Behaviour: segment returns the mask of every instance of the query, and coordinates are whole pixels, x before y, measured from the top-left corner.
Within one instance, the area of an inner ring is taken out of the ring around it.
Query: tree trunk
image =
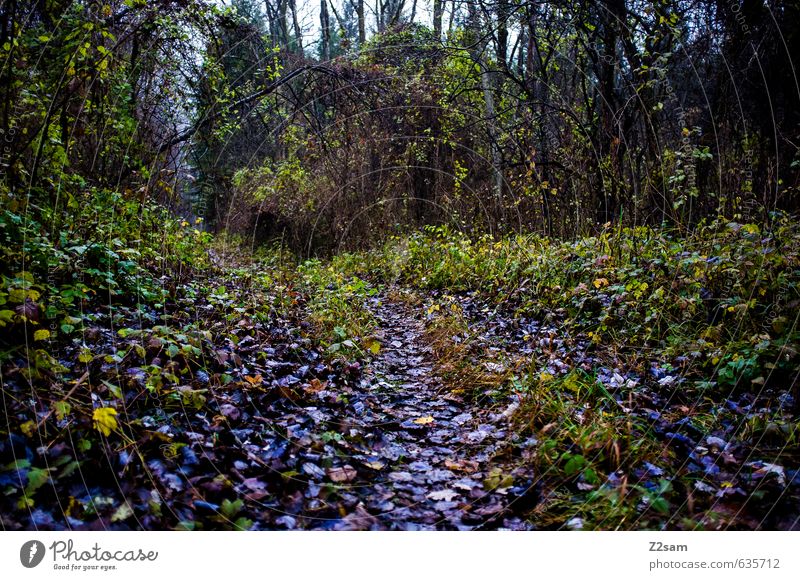
[[[330,27],[330,22],[327,4],[327,0],[321,0],[320,5],[321,10],[320,13],[321,38],[320,57],[323,62],[326,62],[330,60],[330,44],[331,40]]]
[[[437,40],[437,41],[441,39],[442,33],[443,0],[433,0],[433,18],[434,34]]]
[[[278,14],[279,18],[279,22],[278,22],[282,36],[282,44],[284,48],[288,50],[289,44],[289,36],[287,18],[288,4],[288,0],[279,0]]]
[[[363,46],[365,42],[366,38],[365,25],[365,17],[364,0],[358,0],[357,6],[358,26],[358,37],[359,47]]]
[[[480,16],[476,5],[469,4],[469,26],[475,37],[470,39],[475,45],[471,52],[473,60],[478,66],[480,70],[480,80],[486,116],[486,126],[489,144],[493,177],[492,182],[492,188],[501,222],[504,218],[503,185],[502,158],[497,139],[496,114],[491,74],[484,61],[484,53],[486,49],[486,40],[478,41],[481,37]]]
[[[294,32],[295,36],[296,48],[297,52],[301,54],[303,53],[302,35],[302,31],[299,25],[296,6],[296,0],[288,0],[290,4],[292,16]]]
[[[497,61],[503,68],[507,68],[508,56],[508,28],[507,24],[509,11],[509,7],[506,0],[500,0],[496,9],[496,17],[497,21],[496,25],[497,35]]]

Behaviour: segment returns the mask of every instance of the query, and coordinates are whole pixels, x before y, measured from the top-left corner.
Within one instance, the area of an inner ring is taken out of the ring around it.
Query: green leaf
[[[656,511],[664,515],[668,515],[670,512],[670,505],[668,501],[661,496],[651,498],[650,502],[650,506]]]
[[[191,531],[195,530],[196,526],[195,522],[186,520],[185,520],[178,523],[173,529],[176,531]]]
[[[586,459],[581,455],[572,455],[566,463],[564,467],[564,471],[566,475],[571,476],[577,473],[582,470],[587,463]]]
[[[225,498],[220,507],[221,514],[228,518],[232,518],[242,509],[243,505],[243,501],[240,499],[238,499],[233,502]]]
[[[71,406],[69,402],[63,401],[57,401],[53,403],[53,408],[57,418],[60,421],[64,419],[71,411]]]
[[[0,310],[0,327],[5,326],[14,322],[16,315],[13,310]]]
[[[245,517],[240,517],[235,521],[233,525],[234,529],[241,531],[246,531],[250,529],[253,525],[253,521]]]
[[[102,380],[102,383],[108,388],[112,395],[118,399],[123,399],[122,389],[118,386],[105,380]]]
[[[17,459],[17,460],[8,464],[3,467],[0,471],[19,471],[30,468],[31,462],[27,459]]]
[[[43,486],[50,478],[50,468],[32,468],[28,473],[28,482],[24,492],[31,494]]]

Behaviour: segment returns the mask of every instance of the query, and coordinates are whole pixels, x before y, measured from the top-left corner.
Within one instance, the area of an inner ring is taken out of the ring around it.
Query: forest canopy
[[[445,224],[492,232],[533,231],[565,237],[595,232],[601,224],[670,225],[688,232],[703,221],[718,218],[769,221],[773,211],[797,209],[799,91],[791,55],[798,54],[798,4],[791,2],[513,2],[388,0],[372,6],[356,0],[326,0],[298,8],[294,0],[235,0],[230,4],[193,1],[33,2],[10,0],[3,3],[0,54],[3,65],[0,122],[5,139],[3,183],[7,189],[53,199],[53,190],[112,186],[183,208],[212,225],[264,241],[278,237],[307,252],[336,246],[361,247],[410,225]]]

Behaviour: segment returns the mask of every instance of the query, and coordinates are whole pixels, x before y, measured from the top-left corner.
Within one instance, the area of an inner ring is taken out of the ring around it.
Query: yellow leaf
[[[434,418],[431,416],[426,416],[415,419],[413,422],[420,425],[426,425],[430,424],[434,422]]]
[[[36,429],[36,423],[30,420],[21,424],[20,427],[21,431],[28,437],[32,437]]]
[[[598,289],[602,287],[608,286],[609,282],[606,278],[598,278],[593,281],[593,283],[594,287]]]
[[[381,349],[381,343],[374,339],[368,339],[366,342],[366,346],[373,355],[377,355]]]
[[[259,374],[258,374],[254,377],[247,375],[244,376],[245,380],[252,385],[258,385],[262,384],[263,379],[261,375]]]
[[[116,409],[109,407],[99,407],[94,410],[93,415],[94,428],[107,437],[113,430],[117,429],[118,425],[116,418],[117,413]]]
[[[40,329],[40,330],[35,331],[33,337],[35,341],[39,341],[48,339],[50,337],[50,333],[49,330],[44,329]]]
[[[541,382],[548,382],[552,380],[553,380],[554,376],[551,374],[547,372],[542,372],[539,377]]]

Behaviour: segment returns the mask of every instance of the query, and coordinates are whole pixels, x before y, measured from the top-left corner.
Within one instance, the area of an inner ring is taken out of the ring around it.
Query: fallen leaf
[[[363,465],[375,470],[380,470],[384,468],[386,464],[384,463],[386,462],[378,461],[371,461],[367,462],[363,462]]]
[[[453,490],[449,489],[445,489],[432,492],[427,495],[427,498],[436,501],[452,501],[454,498],[459,496],[459,493]]]
[[[756,468],[753,474],[764,476],[771,474],[775,475],[779,484],[786,485],[786,475],[783,467],[779,465],[759,462],[752,462],[745,465],[747,466]]]
[[[426,425],[430,424],[434,422],[434,418],[431,416],[423,416],[412,421],[416,424],[422,425]]]
[[[20,425],[20,430],[28,437],[32,437],[37,428],[37,424],[33,421],[30,420],[25,422]]]
[[[381,343],[374,339],[369,339],[365,341],[365,345],[372,354],[375,355],[379,354],[381,347]]]
[[[109,407],[97,407],[93,413],[93,418],[94,428],[106,436],[110,435],[111,432],[117,429],[118,425],[116,418],[117,413],[116,409]]]
[[[130,517],[135,513],[128,502],[123,502],[114,512],[111,517],[111,522],[116,522],[123,521]]]
[[[451,470],[462,471],[466,473],[471,473],[475,472],[478,468],[478,464],[474,461],[462,460],[454,460],[447,458],[444,463],[445,467]]]
[[[345,465],[341,467],[329,468],[327,471],[329,478],[336,483],[343,483],[351,481],[355,479],[357,475],[357,471],[351,465]]]
[[[235,406],[226,402],[225,404],[220,405],[220,413],[226,418],[232,421],[238,420],[241,416],[241,411]]]
[[[326,389],[326,384],[318,379],[314,377],[309,383],[302,388],[308,393],[314,394],[322,391]]]

